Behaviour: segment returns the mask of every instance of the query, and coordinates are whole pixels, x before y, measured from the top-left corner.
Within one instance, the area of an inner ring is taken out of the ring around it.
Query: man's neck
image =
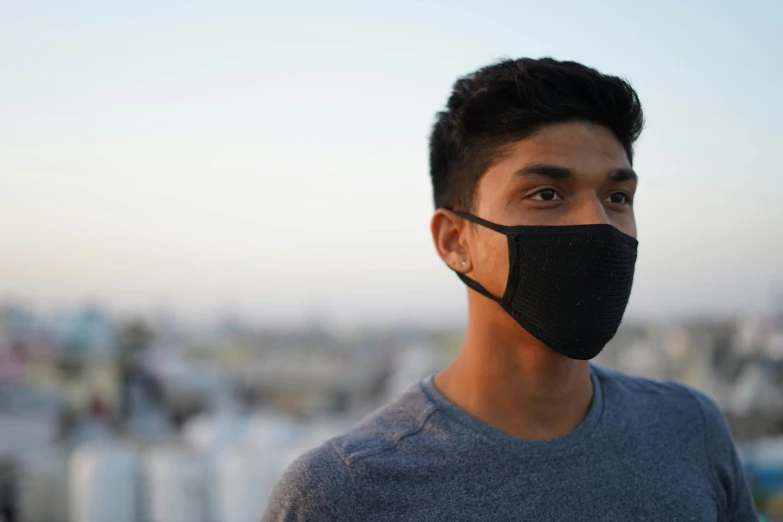
[[[588,361],[572,360],[547,347],[527,333],[508,316],[499,316],[496,311],[481,305],[477,311],[472,307],[467,331],[461,352],[449,366],[435,377],[435,386],[452,402],[468,413],[497,429],[515,437],[531,440],[552,439],[566,434],[576,428],[586,415],[592,402],[593,390]]]

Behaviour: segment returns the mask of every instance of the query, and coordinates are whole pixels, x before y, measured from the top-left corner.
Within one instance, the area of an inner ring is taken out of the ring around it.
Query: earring
[[[466,266],[467,261],[462,259],[460,263],[462,267]]]

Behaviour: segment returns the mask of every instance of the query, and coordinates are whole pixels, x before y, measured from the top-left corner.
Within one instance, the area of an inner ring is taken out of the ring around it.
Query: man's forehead
[[[570,122],[544,127],[529,137],[507,144],[501,162],[505,161],[561,165],[575,170],[587,161],[608,167],[630,166],[625,149],[611,131],[600,125],[580,122]]]

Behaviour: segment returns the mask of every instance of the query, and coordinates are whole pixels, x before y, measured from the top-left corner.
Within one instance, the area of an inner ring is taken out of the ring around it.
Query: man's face
[[[624,148],[609,130],[594,124],[573,122],[547,126],[534,135],[506,146],[505,154],[480,179],[473,200],[472,213],[486,220],[504,225],[552,225],[611,224],[624,233],[636,237],[636,226],[632,204],[637,183]],[[469,224],[465,230],[472,268],[469,276],[478,281],[494,295],[503,295],[508,271],[507,237],[484,227]]]

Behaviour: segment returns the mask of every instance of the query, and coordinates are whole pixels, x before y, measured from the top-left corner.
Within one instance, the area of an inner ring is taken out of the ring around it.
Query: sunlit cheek
[[[632,213],[628,213],[628,214],[616,217],[612,220],[612,224],[621,231],[628,235],[633,237],[637,237],[637,229],[634,217]]]
[[[505,289],[509,267],[509,261],[507,241],[505,236],[497,234],[497,236],[485,242],[480,259],[480,264],[477,268],[480,272],[486,288],[492,293],[497,296],[502,296]]]

